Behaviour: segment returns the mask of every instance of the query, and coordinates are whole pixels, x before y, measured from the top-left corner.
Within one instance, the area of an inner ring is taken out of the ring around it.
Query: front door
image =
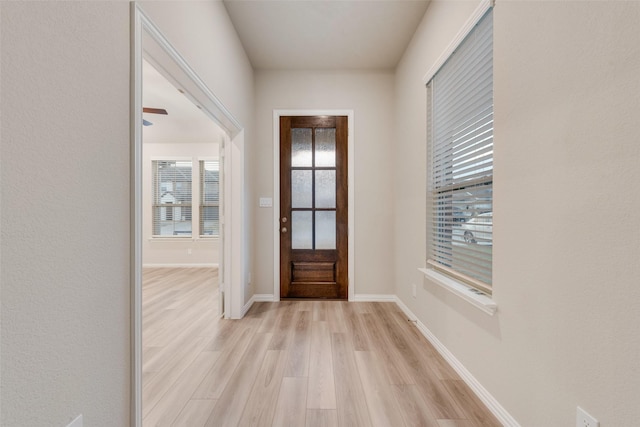
[[[318,298],[347,299],[348,291],[348,219],[347,140],[348,124],[346,116],[289,116],[280,118],[280,289],[282,298]]]

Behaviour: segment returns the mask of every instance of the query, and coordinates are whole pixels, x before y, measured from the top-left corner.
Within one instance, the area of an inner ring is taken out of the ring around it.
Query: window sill
[[[153,237],[149,238],[149,241],[154,241],[158,242],[167,241],[189,241],[187,240],[195,241],[195,238],[191,236],[156,236],[158,237]]]
[[[194,241],[194,242],[199,240],[206,241],[219,240],[219,236],[200,236],[196,237],[190,236],[158,236],[156,237],[152,237],[148,239],[151,242],[155,241],[156,242],[165,242],[174,241],[172,242],[179,241],[183,242],[186,241]]]
[[[481,293],[473,287],[466,285],[440,273],[433,269],[425,268],[418,268],[425,276],[438,285],[461,298],[487,314],[493,316],[497,310],[497,305],[488,295]]]

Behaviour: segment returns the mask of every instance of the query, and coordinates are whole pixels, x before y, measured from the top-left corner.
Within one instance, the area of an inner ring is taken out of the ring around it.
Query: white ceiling
[[[223,0],[227,10],[254,69],[303,69],[326,70],[364,69],[394,69],[411,39],[428,6],[429,0]],[[143,69],[143,103],[145,107],[162,108],[168,111],[168,116],[144,113],[143,117],[154,125],[143,127],[143,141],[148,142],[186,142],[219,141],[222,130],[151,65],[144,60]]]
[[[254,69],[312,69],[317,70],[340,69],[394,69],[411,39],[428,6],[429,0],[223,0],[227,10]]]

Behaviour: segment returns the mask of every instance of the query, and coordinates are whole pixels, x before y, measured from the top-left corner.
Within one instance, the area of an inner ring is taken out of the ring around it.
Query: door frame
[[[273,171],[274,175],[273,188],[274,199],[273,204],[273,214],[274,280],[273,301],[280,301],[280,182],[280,116],[347,116],[348,126],[348,163],[347,167],[348,187],[348,301],[353,301],[355,294],[355,241],[354,237],[355,231],[355,212],[354,133],[354,111],[341,109],[324,109],[320,110],[310,109],[293,109],[281,110],[273,111]]]
[[[130,244],[131,258],[130,276],[131,290],[131,418],[131,427],[142,427],[142,238],[143,216],[142,193],[143,189],[142,126],[142,62],[144,57],[175,86],[183,88],[186,95],[225,131],[224,158],[224,203],[221,215],[223,222],[224,278],[225,318],[241,318],[244,300],[244,275],[243,270],[245,246],[244,240],[245,224],[241,220],[232,222],[230,218],[242,218],[244,209],[244,128],[208,87],[163,34],[158,27],[144,12],[139,2],[132,2],[130,7],[131,25],[131,94],[130,105],[131,153],[130,157],[131,183],[131,240]]]

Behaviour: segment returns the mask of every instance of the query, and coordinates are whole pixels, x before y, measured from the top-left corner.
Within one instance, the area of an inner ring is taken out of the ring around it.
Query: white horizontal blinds
[[[161,160],[152,160],[153,176],[153,236],[191,236],[192,232],[192,161]]]
[[[200,236],[219,236],[219,163],[216,159],[209,161],[200,161]]]
[[[489,293],[492,280],[492,229],[493,223],[492,192],[493,170],[493,42],[492,9],[489,9],[427,85],[428,107],[428,150],[430,169],[428,215],[428,251],[430,264]]]

